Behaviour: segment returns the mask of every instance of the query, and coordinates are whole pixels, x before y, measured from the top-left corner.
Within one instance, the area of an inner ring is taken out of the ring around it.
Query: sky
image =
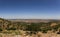
[[[60,19],[60,0],[0,0],[0,18],[13,19]]]

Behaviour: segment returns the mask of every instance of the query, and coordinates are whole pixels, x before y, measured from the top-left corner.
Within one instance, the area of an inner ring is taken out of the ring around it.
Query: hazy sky
[[[60,0],[0,0],[0,17],[5,18],[11,19],[14,18],[20,18],[27,19],[25,18],[30,19],[60,19]]]

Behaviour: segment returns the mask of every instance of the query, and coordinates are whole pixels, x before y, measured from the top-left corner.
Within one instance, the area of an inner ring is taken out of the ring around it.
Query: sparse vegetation
[[[48,31],[52,31],[53,29],[53,32],[57,32],[59,30],[60,26],[60,22],[52,21],[46,23],[44,22],[32,23],[34,22],[28,23],[30,22],[14,22],[10,21],[0,18],[1,22],[0,20],[0,32],[5,33],[3,34],[9,33],[7,34],[12,34],[13,33],[17,35],[18,34],[22,34],[21,31],[18,30],[22,30],[29,33],[26,34],[36,34],[38,32],[47,33]],[[55,24],[57,25],[54,25]],[[5,30],[6,30],[6,31],[5,32]],[[16,33],[16,31],[17,31],[17,32]],[[59,32],[60,34],[60,31]]]

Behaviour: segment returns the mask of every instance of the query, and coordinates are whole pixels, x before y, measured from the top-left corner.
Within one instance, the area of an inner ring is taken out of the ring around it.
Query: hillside
[[[15,20],[17,19],[11,20],[10,20],[6,19],[8,20],[0,18],[0,32],[3,32],[4,34],[5,30],[7,30],[9,34],[10,32],[9,33],[10,30],[15,31],[16,31],[17,29],[18,33],[20,32],[18,30],[22,30],[27,32],[28,31],[32,32],[32,33],[36,32],[37,34],[37,32],[48,33],[48,31],[51,31],[55,33],[57,32],[58,33],[59,32],[60,34],[60,21],[58,20],[47,20],[43,19],[45,20],[37,19],[23,19],[19,20],[21,19]],[[14,32],[11,32],[12,34]],[[27,21],[29,22],[26,22]],[[46,23],[46,21],[47,21],[47,22]]]

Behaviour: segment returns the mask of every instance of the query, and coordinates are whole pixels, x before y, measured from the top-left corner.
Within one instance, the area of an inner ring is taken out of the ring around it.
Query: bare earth
[[[2,34],[4,35],[0,35],[0,37],[38,37],[38,35],[33,34],[32,36],[28,35],[24,36],[26,35],[16,35],[6,34]],[[60,37],[60,34],[56,34],[52,33],[50,34],[46,33],[48,34],[40,34],[40,37]]]

